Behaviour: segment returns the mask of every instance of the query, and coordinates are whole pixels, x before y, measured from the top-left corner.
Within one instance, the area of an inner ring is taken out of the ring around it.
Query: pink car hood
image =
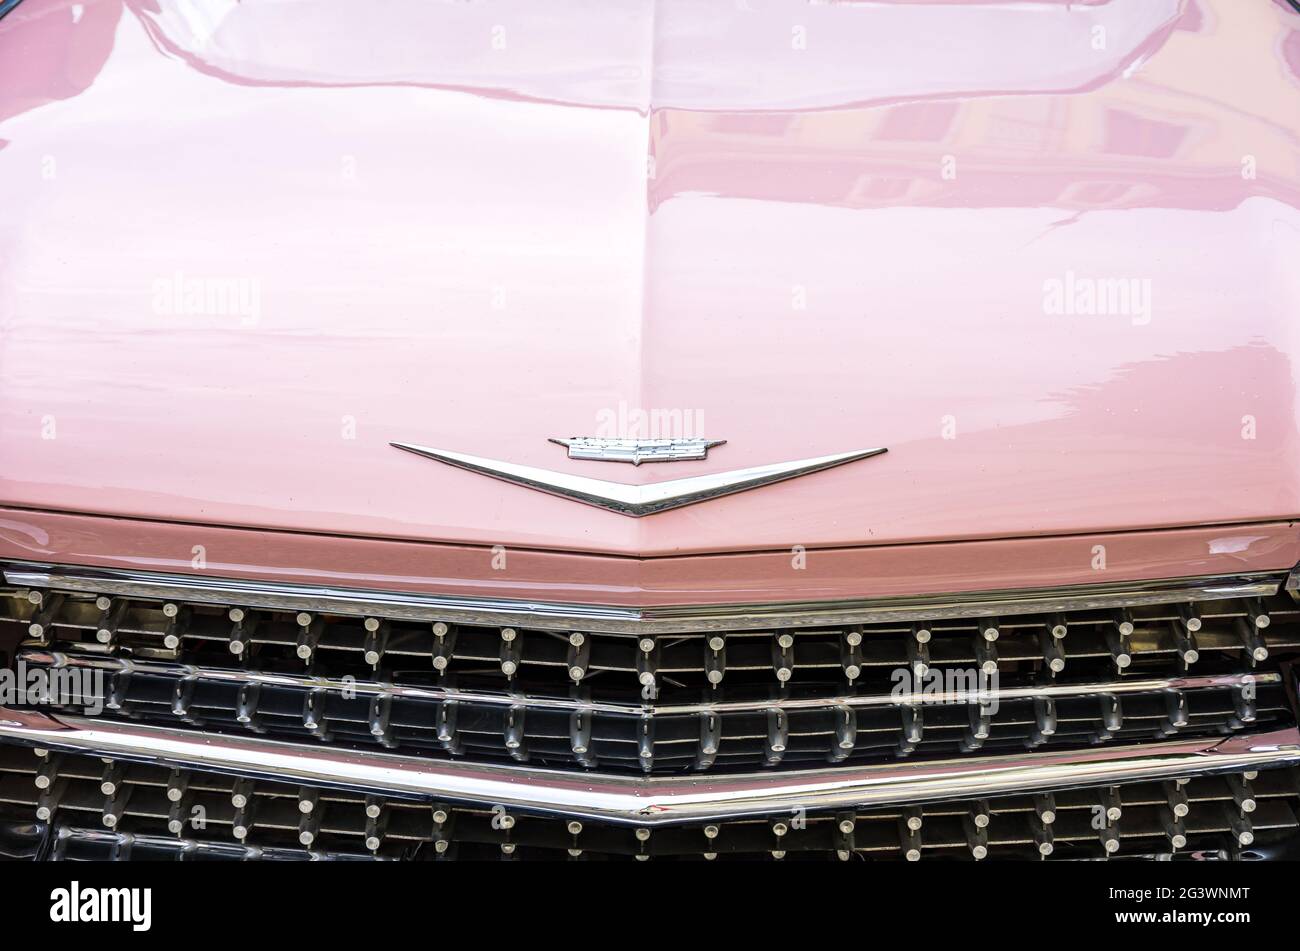
[[[1300,17],[1275,0],[778,3],[625,0],[592,4],[171,0],[31,1],[0,22],[0,505],[204,524],[625,554],[783,549],[1076,533],[1292,518],[1300,513],[1300,439],[1295,360],[1300,351]],[[618,481],[645,483],[884,445],[887,455],[636,521],[390,449],[393,440]],[[704,461],[638,467],[572,460],[548,436],[693,435],[728,440]]]

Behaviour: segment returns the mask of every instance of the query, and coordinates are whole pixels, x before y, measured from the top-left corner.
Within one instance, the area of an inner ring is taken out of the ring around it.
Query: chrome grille
[[[47,570],[1,566],[0,655],[48,692],[21,708],[0,704],[0,853],[57,858],[416,860],[458,858],[978,858],[1251,857],[1296,848],[1300,800],[1294,658],[1300,654],[1300,608],[1285,575],[903,603],[809,606],[785,613],[755,609],[574,614],[569,606],[442,606],[367,593],[272,591],[251,584]]]
[[[0,747],[0,822],[40,822],[47,857],[69,859],[146,858],[275,859],[632,858],[941,859],[1018,858],[1085,859],[1112,857],[1212,855],[1245,859],[1294,835],[1300,822],[1300,770],[1283,769],[1217,776],[895,808],[780,815],[661,828],[635,828],[448,803],[427,804],[288,784],[245,780],[206,772],[103,762],[96,758]]]
[[[22,641],[16,656],[30,668],[91,668],[105,672],[101,701],[111,715],[218,731],[248,731],[303,741],[383,747],[418,754],[527,762],[547,766],[661,772],[792,767],[1102,743],[1269,728],[1294,722],[1285,664],[1300,648],[1300,610],[1288,594],[1207,597],[1128,605],[808,627],[686,631],[652,635],[488,625],[361,613],[350,615],[100,593],[11,587],[1,592],[0,640]],[[979,672],[997,672],[998,702],[993,712],[960,686]],[[926,680],[948,685],[940,695],[924,695]],[[910,690],[897,689],[908,672],[913,676]]]
[[[1253,698],[1245,700],[1244,678],[1234,675],[1178,678],[1168,681],[1133,679],[1121,685],[1132,692],[1115,694],[1120,683],[1078,684],[1084,695],[1001,700],[996,713],[982,716],[976,703],[922,706],[909,710],[895,705],[691,714],[658,714],[651,718],[622,714],[572,712],[526,702],[442,700],[404,695],[381,684],[359,683],[354,697],[344,687],[328,688],[276,678],[265,683],[231,678],[223,671],[197,672],[179,665],[144,662],[121,664],[108,659],[28,650],[19,655],[28,670],[81,664],[108,666],[103,702],[109,713],[155,723],[178,723],[209,730],[246,731],[299,740],[347,743],[438,754],[640,770],[724,769],[730,766],[866,762],[915,754],[1013,750],[1053,745],[1126,742],[1176,735],[1212,735],[1252,728],[1269,729],[1292,721],[1285,687],[1276,671],[1254,675]]]

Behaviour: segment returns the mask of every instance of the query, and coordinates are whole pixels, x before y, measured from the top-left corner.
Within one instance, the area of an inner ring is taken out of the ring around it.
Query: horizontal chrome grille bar
[[[436,686],[422,687],[299,674],[263,672],[249,669],[212,667],[123,657],[78,655],[27,648],[18,655],[25,663],[53,669],[92,669],[115,673],[137,673],[302,689],[348,690],[363,696],[391,696],[442,702],[459,702],[638,716],[664,716],[709,713],[722,714],[773,710],[811,710],[844,707],[892,707],[1001,702],[1022,699],[1129,695],[1160,692],[1279,684],[1283,680],[1278,672],[1235,673],[1128,679],[1082,683],[1046,683],[1032,686],[994,687],[985,690],[905,692],[882,694],[843,694],[824,698],[787,696],[753,701],[720,701],[689,704],[622,703],[511,693],[494,693]]]
[[[939,801],[1144,780],[1169,779],[1300,764],[1300,731],[1294,728],[1269,733],[1073,751],[1035,753],[773,773],[692,777],[640,777],[564,772],[524,767],[422,759],[385,753],[313,747],[249,737],[224,735],[0,708],[0,738],[25,742],[40,747],[148,763],[423,799],[450,799],[626,824],[663,825],[782,812]]]
[[[774,625],[793,626],[971,618],[1191,601],[1270,596],[1282,589],[1287,573],[1180,579],[1156,582],[1128,582],[1060,588],[828,602],[663,606],[639,608],[383,592],[170,574],[9,562],[2,567],[6,583],[20,587],[221,604],[280,610],[359,616],[378,614],[397,620],[524,626],[537,629],[632,634],[656,634],[753,629]]]

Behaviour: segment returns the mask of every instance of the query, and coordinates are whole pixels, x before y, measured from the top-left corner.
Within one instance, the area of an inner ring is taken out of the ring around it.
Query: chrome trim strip
[[[799,477],[884,453],[886,448],[872,448],[640,485],[609,481],[441,449],[392,441],[392,447],[496,479],[632,517],[642,517]]]
[[[461,762],[286,743],[259,738],[146,726],[129,721],[101,720],[0,708],[0,737],[42,747],[176,767],[212,770],[289,783],[329,786],[418,799],[465,801],[618,823],[661,825],[806,810],[826,810],[971,798],[1300,764],[1300,730],[1057,752],[1046,752],[784,772],[667,777],[565,772],[508,765]]]
[[[271,857],[298,860],[332,860],[336,859],[390,862],[397,859],[365,852],[349,852],[341,850],[321,850],[308,847],[243,845],[238,842],[223,842],[207,839],[186,838],[58,825],[56,831],[55,860],[60,848],[66,848],[68,842],[84,843],[129,849],[139,846],[170,852],[179,856],[204,855],[253,860]]]
[[[925,706],[997,702],[1045,697],[1111,696],[1282,683],[1279,672],[1248,673],[1139,679],[1077,684],[1055,684],[968,691],[921,691],[905,694],[872,694],[707,702],[692,704],[638,704],[589,701],[573,698],[544,697],[518,693],[491,693],[454,688],[399,685],[298,674],[217,668],[135,658],[85,655],[31,648],[22,650],[18,659],[28,664],[58,669],[73,668],[197,678],[223,682],[308,689],[349,690],[364,697],[377,695],[440,702],[453,701],[501,706],[518,706],[631,716],[661,716],[709,713],[721,714],[782,709],[787,711],[835,708]]]
[[[377,613],[387,618],[416,621],[444,621],[486,625],[638,635],[761,629],[772,626],[788,627],[956,619],[1116,607],[1191,600],[1198,601],[1275,595],[1284,581],[1285,572],[1022,590],[820,602],[655,606],[642,608],[380,591],[99,568],[8,562],[2,568],[8,585],[156,599],[170,599],[268,609],[359,616]]]

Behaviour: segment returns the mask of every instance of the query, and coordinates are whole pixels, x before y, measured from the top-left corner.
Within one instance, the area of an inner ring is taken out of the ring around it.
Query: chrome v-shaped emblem
[[[629,516],[641,517],[794,478],[886,452],[886,448],[874,448],[642,485],[634,485],[574,475],[536,467],[511,463],[447,450],[393,442],[391,446],[457,467]]]

